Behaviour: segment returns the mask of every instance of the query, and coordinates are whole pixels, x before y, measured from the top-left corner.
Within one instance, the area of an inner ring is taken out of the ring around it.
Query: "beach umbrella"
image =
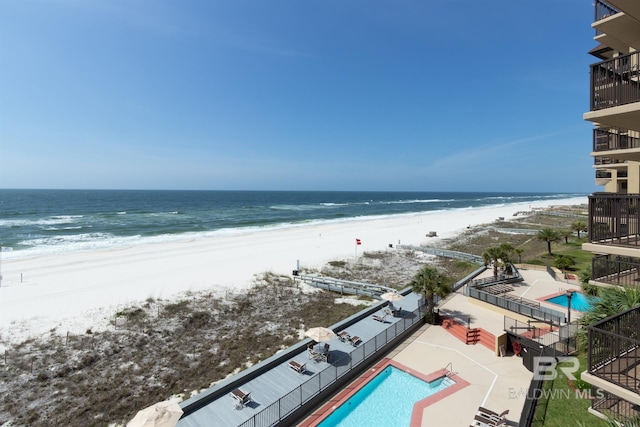
[[[305,336],[309,337],[315,341],[320,342],[327,341],[335,337],[336,335],[331,329],[323,327],[315,327],[310,329],[305,332]]]
[[[183,411],[177,403],[170,401],[162,401],[139,411],[133,419],[127,423],[127,427],[174,427],[183,413]]]
[[[400,294],[399,293],[394,291],[390,291],[390,292],[383,293],[380,297],[381,299],[389,301],[399,301],[403,299],[404,297]]]

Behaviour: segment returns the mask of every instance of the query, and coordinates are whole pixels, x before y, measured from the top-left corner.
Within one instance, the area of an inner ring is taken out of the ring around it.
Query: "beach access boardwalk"
[[[387,301],[383,301],[331,327],[334,332],[348,331],[351,337],[360,337],[355,346],[336,337],[326,342],[330,347],[327,361],[313,361],[306,347],[315,341],[306,339],[287,349],[181,403],[184,413],[176,426],[191,427],[210,425],[239,426],[252,426],[292,425],[304,416],[315,406],[353,379],[390,349],[423,325],[422,297],[405,289],[403,299],[395,303],[395,309],[402,308],[397,316],[387,314]],[[237,389],[249,394],[251,399],[245,406],[237,405],[230,393]],[[306,365],[304,372],[298,373],[288,365],[292,361]],[[384,321],[375,320],[374,314]]]

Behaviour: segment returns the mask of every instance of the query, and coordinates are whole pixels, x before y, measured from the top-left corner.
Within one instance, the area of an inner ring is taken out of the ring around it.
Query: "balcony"
[[[597,179],[611,179],[612,177],[612,172],[605,170],[596,170],[595,177]]]
[[[640,130],[640,52],[635,52],[620,56],[591,65],[591,87],[590,112],[584,114],[585,119],[604,125],[600,127],[610,127],[634,130]]]
[[[628,131],[623,129],[603,128],[595,128],[593,131],[593,152],[598,154],[595,158],[605,159],[609,161],[608,164],[621,163],[628,160],[640,161],[640,138],[629,136]],[[593,163],[595,166],[607,164],[602,162],[605,160],[601,160],[601,163]],[[606,153],[606,157],[601,155]]]
[[[594,167],[607,166],[611,168],[611,167],[615,167],[626,166],[626,161],[618,159],[609,158],[607,157],[595,156],[594,159]]]
[[[626,311],[607,318],[588,326],[588,338],[587,371],[582,374],[583,380],[611,394],[627,401],[634,405],[640,404],[639,386],[640,374],[640,307],[636,307]]]
[[[640,2],[637,0],[607,0],[606,2],[612,7],[617,10],[623,12],[639,21],[640,21]]]
[[[589,197],[589,206],[588,243],[583,244],[583,249],[592,253],[617,255],[624,257],[640,258],[640,194],[595,193]]]
[[[611,285],[622,286],[636,286],[640,277],[640,259],[636,258],[625,257],[610,255],[600,255],[592,257],[592,280],[598,282]]]
[[[606,2],[602,0],[596,0],[594,6],[595,15],[594,19],[594,23],[595,23],[603,19],[616,14],[620,12],[618,10]],[[596,31],[596,35],[598,34]]]
[[[631,51],[640,49],[640,25],[633,17],[613,7],[605,2],[601,1],[596,3],[595,10],[595,20],[592,26],[595,30],[596,34],[594,40],[622,53],[627,53]]]

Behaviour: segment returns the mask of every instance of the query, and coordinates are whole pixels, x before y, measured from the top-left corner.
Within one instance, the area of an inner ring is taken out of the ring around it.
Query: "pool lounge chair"
[[[474,421],[471,427],[506,427],[506,421],[500,421],[493,419],[487,417],[481,414],[475,414]]]
[[[382,317],[374,314],[373,316],[372,314],[372,318],[377,321],[384,323],[386,323],[386,320],[387,314],[386,314],[383,316]]]
[[[349,341],[352,345],[352,346],[356,347],[359,342],[361,341],[360,337],[356,336],[352,337],[350,337]]]
[[[347,331],[343,331],[339,333],[338,332],[337,336],[340,341],[345,342],[349,340],[350,338],[350,336],[348,332]]]
[[[241,409],[251,402],[252,400],[250,396],[251,392],[245,392],[239,388],[233,390],[230,394],[234,401],[234,409]]]
[[[305,373],[306,371],[306,363],[302,364],[294,360],[290,360],[292,361],[289,361],[288,366],[296,372],[301,375]]]
[[[499,414],[483,407],[479,407],[474,421],[478,421],[480,426],[498,427],[506,425],[506,416],[509,412],[508,409]]]

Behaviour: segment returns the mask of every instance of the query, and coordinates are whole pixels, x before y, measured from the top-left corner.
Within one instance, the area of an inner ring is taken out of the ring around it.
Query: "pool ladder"
[[[443,370],[443,374],[448,377],[455,374],[453,371],[452,362],[449,362]]]

